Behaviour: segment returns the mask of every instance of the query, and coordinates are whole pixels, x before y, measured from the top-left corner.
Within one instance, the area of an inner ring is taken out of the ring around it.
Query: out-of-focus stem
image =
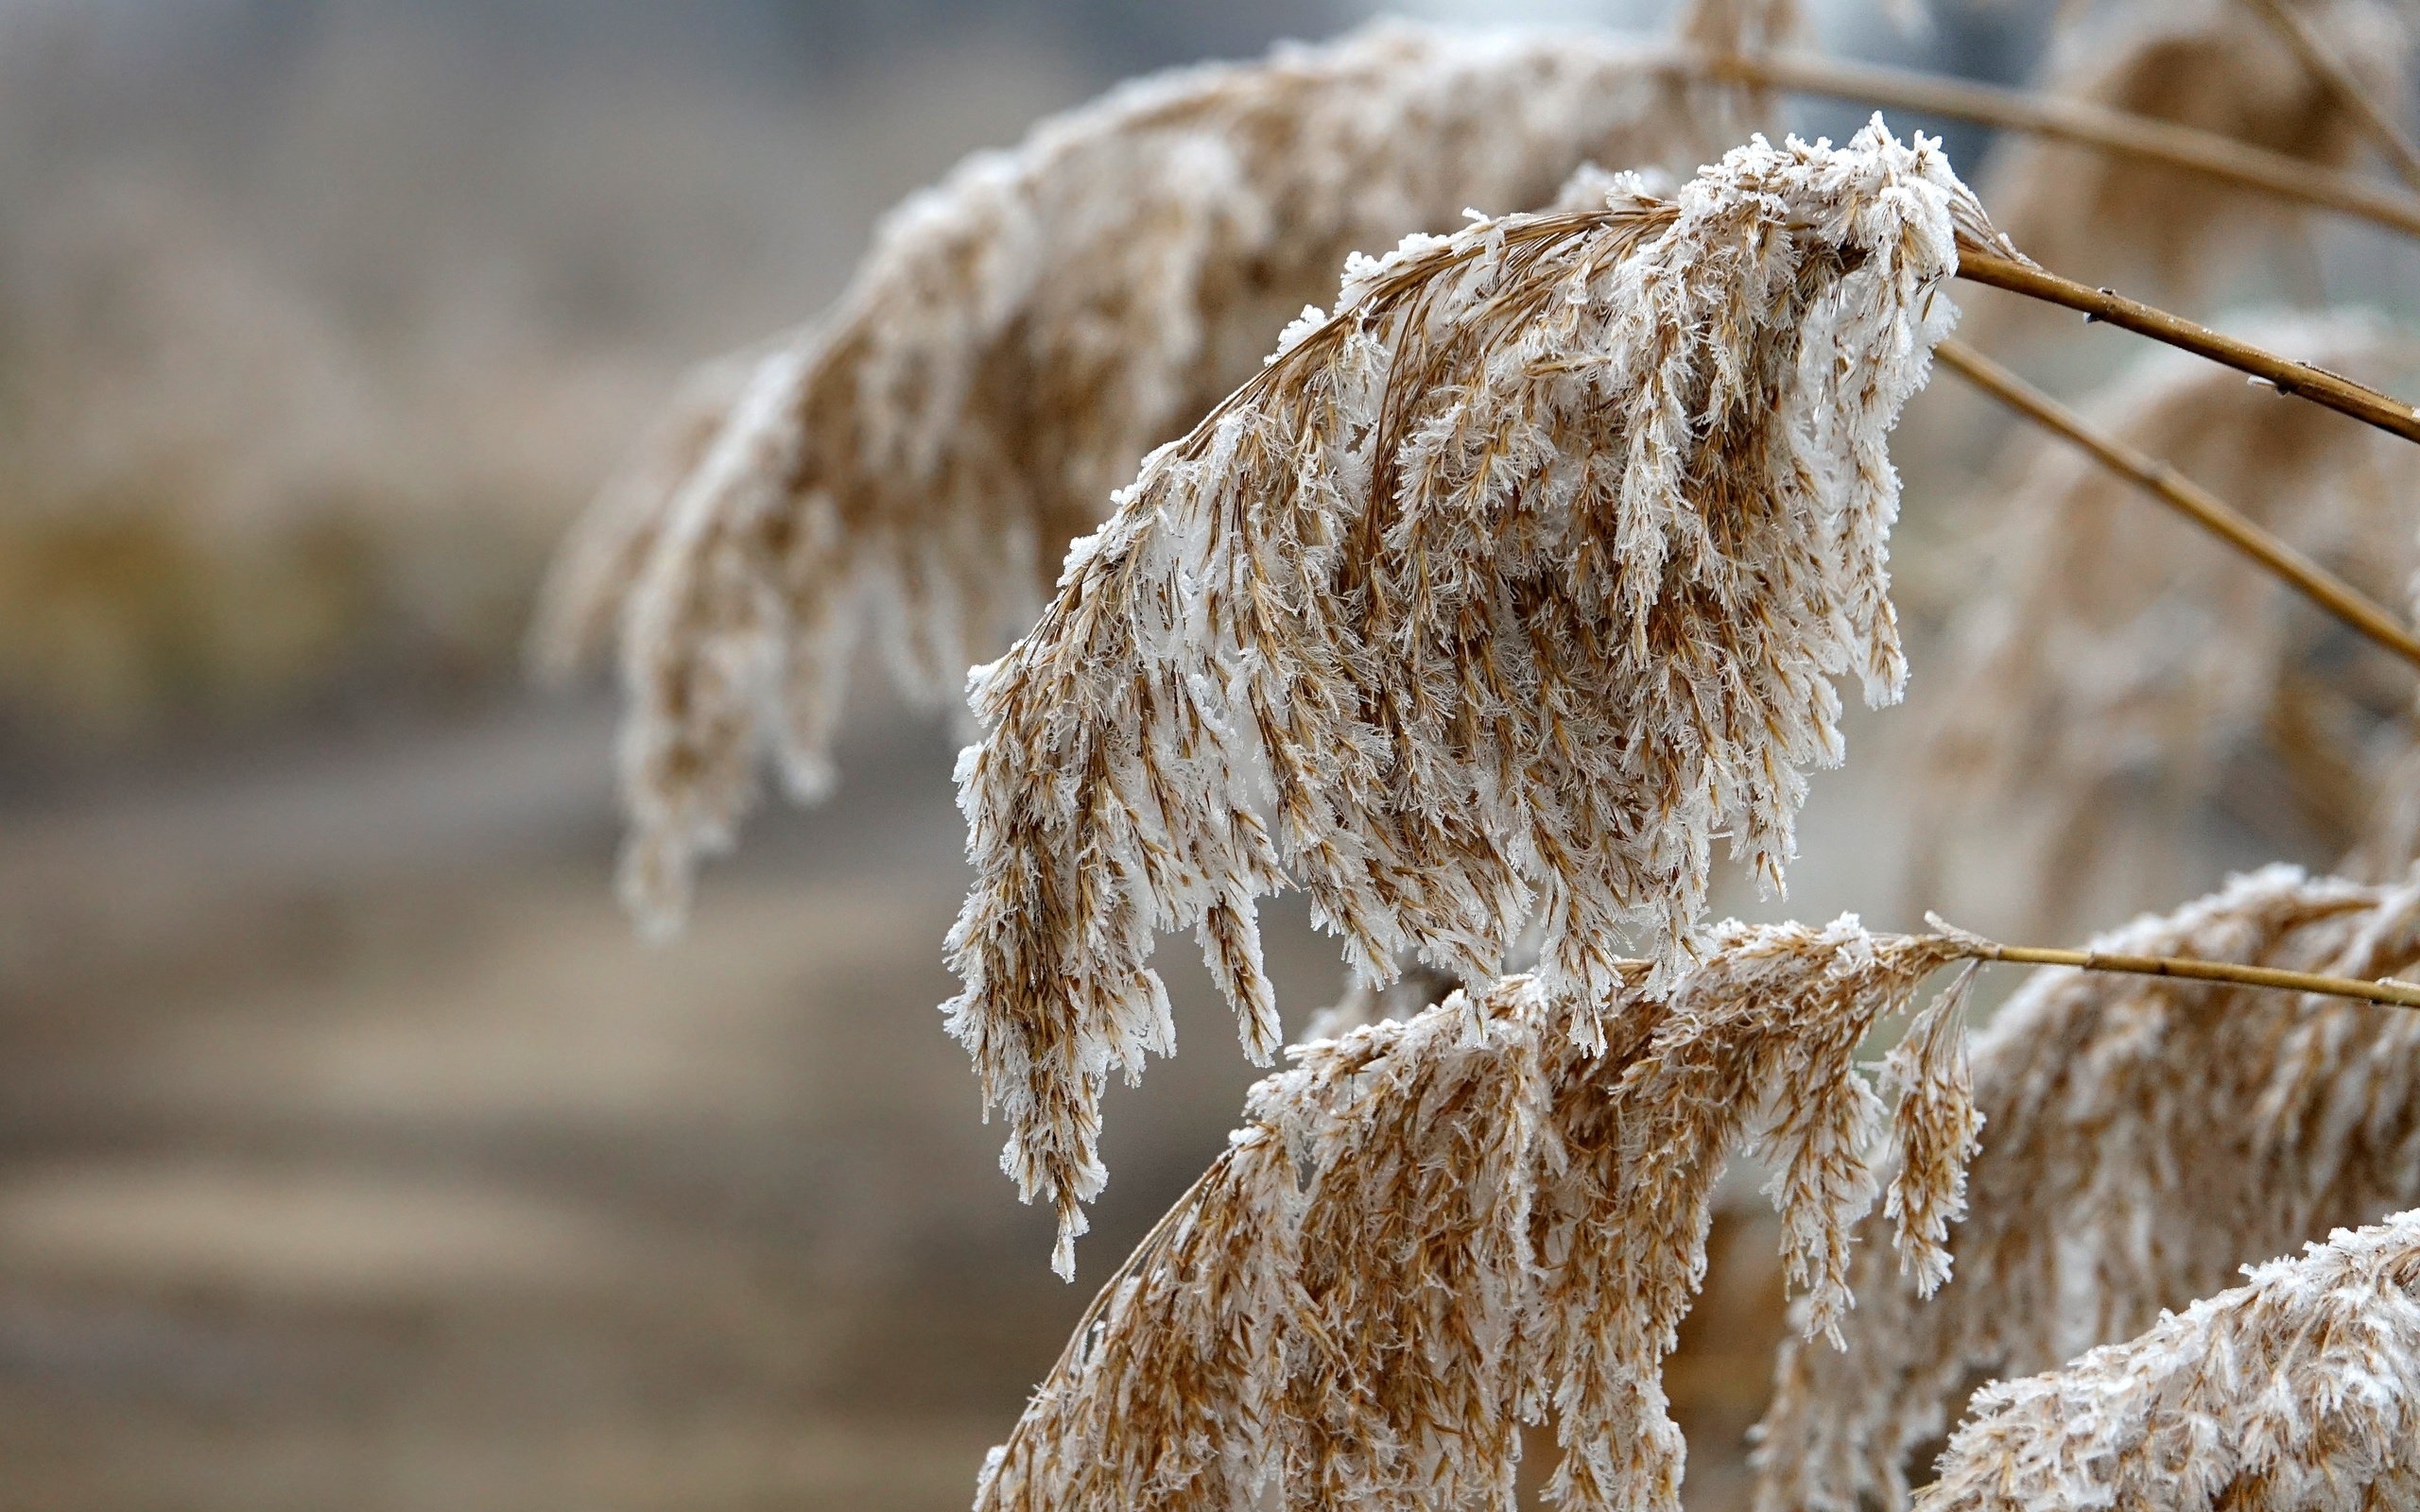
[[[2360,120],[2377,144],[2383,149],[2406,184],[2420,190],[2420,149],[2379,104],[2303,14],[2282,0],[2245,0],[2312,74],[2319,77]]]
[[[2404,438],[2420,442],[2420,410],[2342,375],[2284,357],[2106,289],[2095,289],[2027,263],[1962,248],[1958,277],[2080,311],[2088,320],[2105,322],[2159,340],[2246,372],[2284,393],[2307,399]]]
[[[2245,188],[2420,236],[2420,198],[2349,174],[2197,129],[2066,99],[1926,74],[1802,54],[1721,55],[1677,49],[1669,68],[1684,77],[1926,112],[2155,162]]]
[[[2420,666],[2420,637],[2350,585],[2161,461],[2102,430],[1996,362],[1953,340],[1937,349],[1937,358],[2005,404],[2086,451],[2114,473],[2156,497],[2269,569],[2360,633],[2416,666]]]

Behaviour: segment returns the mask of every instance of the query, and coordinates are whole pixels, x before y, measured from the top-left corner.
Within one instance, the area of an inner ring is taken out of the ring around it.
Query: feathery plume
[[[758,362],[693,464],[654,477],[653,460],[683,461],[687,443],[644,454],[638,472],[606,495],[562,561],[542,642],[553,662],[573,662],[619,616],[628,702],[622,781],[632,825],[622,890],[645,923],[677,925],[697,855],[725,847],[755,797],[758,764],[771,751],[794,797],[825,791],[841,678],[863,621],[879,614],[903,688],[937,701],[1034,619],[1066,542],[1097,524],[1147,450],[1186,427],[1252,371],[1287,318],[1326,291],[1346,254],[1453,221],[1465,205],[1540,206],[1582,162],[1686,166],[1699,160],[1682,92],[1639,42],[1588,32],[1474,35],[1387,23],[1320,47],[1283,46],[1259,64],[1193,68],[1130,84],[1092,105],[1042,123],[1015,152],[980,154],[893,213],[837,308]]]
[[[2365,124],[2326,81],[2311,74],[2239,0],[2180,0],[2158,6],[2104,6],[2060,31],[2046,87],[2052,94],[2222,135],[2333,168],[2350,165],[2367,142]],[[2150,273],[2185,285],[2208,271],[2212,253],[2244,249],[2243,227],[2278,215],[2277,207],[2146,163],[2044,141],[2012,142],[2005,161],[1993,171],[1988,198],[2013,239],[2046,265],[2090,283],[2118,282]],[[2398,8],[2374,0],[2297,0],[2299,8],[2339,57],[2350,60],[2375,97],[2396,97],[2408,30]]]
[[[2420,1203],[2420,1014],[2172,978],[2041,972],[2023,988],[1972,1045],[1974,1104],[1990,1134],[1968,1172],[1970,1214],[1947,1240],[1957,1278],[1920,1304],[1924,1268],[1894,1279],[1888,1253],[1864,1246],[1849,1278],[1861,1305],[1843,1328],[1845,1353],[1786,1344],[1755,1456],[1759,1512],[1847,1512],[1876,1498],[1887,1508],[1907,1503],[1906,1459],[1945,1426],[1947,1405],[1970,1373],[2038,1372],[2152,1326],[2161,1312],[2220,1290],[2240,1263],[2287,1250],[2309,1236]],[[2168,917],[2146,919],[2096,942],[2096,949],[2313,970],[2367,981],[2407,971],[2420,956],[2420,880],[2374,888],[2274,866]],[[1903,1156],[1900,1171],[1923,1174],[1929,1192],[1948,1190],[1924,1160]]]
[[[2113,860],[2123,858],[2148,877],[2173,874],[2185,838],[2175,821],[2204,803],[2234,808],[2238,820],[2320,855],[2340,851],[2360,833],[2391,763],[2411,745],[2399,716],[2411,696],[2411,671],[2054,437],[2028,438],[1979,579],[1959,596],[1940,700],[1928,707],[1920,828],[1929,868],[1947,863],[1957,833],[1992,830],[1991,874],[2034,899],[2089,902]],[[2083,406],[2117,436],[2217,489],[2230,505],[2384,602],[2395,602],[2420,557],[2403,502],[2420,483],[2420,450],[2278,397],[2186,353],[2158,353]],[[2411,347],[2377,321],[2357,317],[2265,315],[2243,323],[2246,336],[2343,371],[2408,376],[2420,368]],[[2394,876],[2411,857],[2380,854],[2364,871]],[[2035,929],[2071,927],[2070,918],[2039,918]]]
[[[666,502],[700,465],[765,352],[752,349],[700,363],[682,378],[664,412],[648,426],[557,551],[532,618],[527,659],[536,677],[547,684],[566,685],[608,653],[625,601],[656,545]]]
[[[2275,1512],[2409,1505],[2420,1501],[2420,1209],[2357,1230],[2339,1228],[2301,1257],[2245,1267],[2250,1282],[2165,1316],[2138,1338],[2097,1349],[2053,1373],[1992,1384],[1975,1397],[1976,1417],[1951,1438],[1939,1477],[1916,1503],[1927,1512],[2054,1512],[2118,1506],[2165,1512],[2256,1505]]]
[[[1646,937],[1660,985],[1687,955],[1718,833],[1771,889],[1779,884],[1808,768],[1841,759],[1835,677],[1855,669],[1872,704],[1896,697],[1904,672],[1884,563],[1898,490],[1884,440],[1950,319],[1957,238],[1997,236],[1931,142],[1900,145],[1876,121],[1846,147],[1754,140],[1664,202],[1631,186],[1595,213],[1510,216],[1350,263],[1334,316],[1306,311],[1265,370],[1184,438],[1154,453],[1104,527],[1071,549],[1054,605],[1008,656],[969,678],[985,734],[958,770],[977,879],[948,946],[966,990],[945,1009],[1011,1131],[1004,1167],[1061,1211],[1063,1269],[1083,1201],[1099,1189],[1098,1095],[1107,1075],[1173,1048],[1162,990],[1147,961],[1160,930],[1194,927],[1256,1060],[1279,1042],[1273,1000],[1260,967],[1255,900],[1293,878],[1364,978],[1384,983],[1407,951],[1472,981],[1489,977],[1533,911],[1543,918],[1538,974],[1593,1048],[1624,929]]]
[[[1826,928],[1722,926],[1706,959],[1661,998],[1647,993],[1648,965],[1624,962],[1604,1055],[1582,1052],[1563,1030],[1570,1013],[1535,976],[1511,977],[1415,1014],[1288,1051],[1294,1066],[1259,1083],[1229,1149],[1103,1289],[1009,1440],[986,1461],[977,1510],[1509,1505],[1523,1423],[1558,1418],[1562,1460],[1550,1494],[1566,1508],[1676,1508],[1683,1446],[1665,1411],[1659,1369],[1703,1272],[1713,1190],[1724,1163],[1744,1143],[1774,1167],[1794,1278],[1838,1310],[1847,1232],[1876,1190],[1862,1155],[1879,1108],[1852,1063],[1857,1044],[1957,948],[1944,939],[1871,936],[1846,918]]]

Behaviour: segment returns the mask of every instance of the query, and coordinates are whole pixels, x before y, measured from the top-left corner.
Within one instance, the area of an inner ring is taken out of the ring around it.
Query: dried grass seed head
[[[1938,1478],[1916,1502],[1922,1512],[2050,1512],[2117,1506],[2164,1512],[2256,1506],[2273,1512],[2320,1512],[2420,1504],[2420,1209],[2357,1230],[2339,1228],[2302,1256],[2245,1267],[2250,1282],[2163,1317],[2139,1337],[2097,1349],[2052,1373],[1994,1384],[1976,1394],[1974,1418],[1952,1437]]]
[[[1125,85],[1097,103],[1042,123],[1014,152],[979,154],[891,215],[838,307],[757,364],[705,450],[669,485],[650,476],[653,454],[602,500],[562,562],[544,636],[556,662],[575,661],[618,617],[629,704],[621,780],[632,827],[623,889],[644,921],[677,924],[698,855],[725,847],[755,797],[759,764],[771,752],[795,796],[822,792],[843,675],[861,627],[877,622],[904,689],[937,701],[956,696],[965,666],[995,656],[1037,613],[1065,543],[1098,522],[1147,450],[1184,429],[1252,371],[1287,318],[1328,291],[1346,254],[1453,222],[1465,205],[1540,206],[1581,163],[1687,167],[1702,154],[1682,88],[1654,69],[1654,49],[1630,38],[1583,32],[1471,34],[1391,22],[1318,47],[1283,46],[1258,63],[1192,68]]]
[[[2215,133],[2330,167],[2350,167],[2367,142],[2360,116],[2277,38],[2243,0],[2167,0],[2159,5],[2108,4],[2093,8],[2060,29],[2042,87],[2051,94]],[[2292,230],[2274,203],[2141,160],[2042,140],[2013,141],[1985,187],[2011,238],[2048,266],[2088,283],[2135,283],[2149,275],[2187,293],[2222,270],[2220,264],[2256,246],[2255,229]],[[2292,0],[2378,99],[2399,99],[2410,32],[2407,12],[2381,0]],[[1986,303],[1984,319],[2014,314],[2009,304]]]
[[[1854,670],[1872,703],[1895,698],[1904,674],[1884,561],[1898,495],[1885,438],[1949,322],[1958,238],[1996,234],[1932,143],[1898,144],[1876,120],[1851,144],[1738,147],[1667,203],[1630,189],[1601,212],[1490,218],[1349,266],[1335,315],[1306,312],[1264,370],[1185,438],[1154,453],[1107,524],[1070,550],[1057,599],[1033,632],[969,682],[986,734],[959,765],[977,880],[948,945],[966,989],[945,1011],[1011,1132],[1004,1162],[1025,1194],[1053,1200],[1070,1235],[1103,1177],[1095,1147],[1102,1083],[1173,1047],[1161,986],[1146,962],[1161,930],[1193,928],[1257,1058],[1280,1040],[1260,959],[1254,900],[1293,880],[1363,976],[1384,982],[1401,953],[1484,980],[1533,914],[1544,918],[1538,973],[1592,1045],[1624,933],[1644,938],[1664,982],[1689,954],[1719,833],[1767,885],[1778,885],[1808,768],[1841,759],[1834,678]]]
[[[1703,1273],[1714,1189],[1725,1160],[1744,1145],[1776,1168],[1793,1272],[1834,1308],[1847,1233],[1876,1190],[1863,1155],[1879,1110],[1852,1064],[1857,1045],[1952,949],[1942,940],[1871,936],[1847,918],[1826,928],[1721,926],[1706,959],[1660,998],[1646,992],[1647,965],[1626,964],[1603,1055],[1586,1054],[1564,1032],[1570,1011],[1532,977],[1509,978],[1415,1014],[1288,1051],[1295,1065],[1259,1084],[1229,1149],[1103,1289],[1007,1443],[989,1458],[976,1505],[984,1512],[1509,1505],[1524,1424],[1557,1418],[1561,1462],[1549,1494],[1565,1508],[1676,1508],[1684,1446],[1664,1409],[1660,1366]]]
[[[1948,1233],[1955,1276],[1928,1301],[1919,1301],[1923,1271],[1900,1279],[1886,1249],[1861,1246],[1849,1280],[1861,1304],[1842,1325],[1846,1351],[1786,1345],[1755,1455],[1759,1512],[1851,1512],[1859,1505],[1905,1506],[1910,1455],[1943,1431],[1955,1395],[1971,1375],[2037,1372],[2153,1326],[2162,1312],[2221,1290],[2238,1266],[2327,1231],[2420,1203],[2420,1013],[2175,979],[2044,971],[2027,983],[1972,1044],[1973,1098],[1985,1136],[1968,1173],[1967,1217]],[[2148,918],[2093,942],[2101,951],[2252,963],[2367,979],[2408,972],[2420,958],[2420,881],[2373,888],[2273,866],[2169,916]]]

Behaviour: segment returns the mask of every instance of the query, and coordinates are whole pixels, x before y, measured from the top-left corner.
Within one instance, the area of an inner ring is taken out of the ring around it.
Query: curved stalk
[[[1962,248],[1958,277],[2082,312],[2088,321],[2107,322],[2235,368],[2285,393],[2304,398],[2411,440],[2420,441],[2420,410],[2342,375],[2278,355],[2105,288],[2094,289],[2030,264]]]
[[[2157,458],[2152,457],[2102,430],[1996,362],[1957,341],[1945,341],[1937,349],[1935,357],[1998,401],[2085,451],[2114,473],[2167,504],[2281,577],[2351,627],[2413,665],[2420,666],[2420,637],[2356,589]]]

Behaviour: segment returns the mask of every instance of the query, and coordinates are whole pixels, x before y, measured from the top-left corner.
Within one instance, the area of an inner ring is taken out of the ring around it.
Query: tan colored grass
[[[1150,954],[1161,930],[1194,928],[1255,1057],[1278,1044],[1274,1005],[1260,968],[1254,900],[1292,881],[1364,976],[1382,983],[1408,952],[1470,980],[1486,980],[1532,915],[1542,917],[1539,976],[1580,1011],[1572,1032],[1588,1046],[1624,935],[1641,938],[1664,980],[1689,954],[1718,833],[1764,884],[1778,885],[1809,768],[1841,760],[1834,678],[1855,671],[1871,703],[1894,698],[1903,671],[1884,566],[1897,488],[1884,438],[1946,324],[1958,237],[1992,233],[1933,145],[1900,146],[1876,122],[1846,148],[1753,143],[1664,202],[1628,186],[1604,210],[1491,219],[1350,265],[1335,316],[1307,311],[1266,370],[1183,440],[1154,454],[1109,523],[1071,550],[1058,598],[1030,636],[970,680],[986,733],[959,766],[977,881],[948,946],[967,989],[946,1011],[1011,1131],[1006,1163],[1023,1192],[1060,1208],[1063,1270],[1083,1200],[1098,1188],[1098,1100],[1104,1080],[1174,1046]]]
[[[1952,1437],[1939,1478],[1917,1502],[1924,1512],[2028,1512],[2119,1506],[2163,1512],[2258,1506],[2271,1512],[2409,1506],[2420,1502],[2420,1210],[2357,1230],[2340,1228],[2303,1256],[2246,1268],[2250,1282],[2163,1317],[2137,1338],[2096,1349],[2050,1374],[1995,1384],[1975,1397],[1975,1418]]]
[[[2176,0],[2167,4],[2100,6],[2060,30],[2043,87],[2054,94],[2206,130],[2331,167],[2350,166],[2368,141],[2364,121],[2325,80],[2313,75],[2240,0]],[[2173,285],[2191,287],[2243,256],[2262,228],[2282,225],[2276,207],[2142,162],[2037,141],[2013,141],[1990,177],[1988,199],[2014,241],[2046,265],[2090,283],[2114,283],[2156,275]],[[2399,96],[2409,13],[2379,0],[2298,0],[2298,9],[2378,98]]]
[[[2388,827],[2367,821],[2411,736],[2411,673],[2257,568],[2052,437],[2024,436],[1991,539],[1974,548],[1972,590],[1960,594],[1941,666],[1918,669],[1927,749],[1917,800],[1931,854],[1923,889],[1935,902],[1960,834],[1994,834],[1989,880],[2035,900],[2035,929],[2073,927],[2072,906],[2113,891],[2119,868],[2143,876],[2173,876],[2212,811],[2228,812],[2272,843],[2327,857],[2368,836],[2364,875],[2394,876],[2411,856]],[[2240,511],[2385,603],[2399,603],[2420,553],[2407,502],[2420,483],[2420,451],[2180,354],[2161,354],[2079,404],[2105,429],[2205,484]],[[2370,318],[2269,315],[2241,322],[2249,337],[2352,373],[2409,377],[2414,361],[2410,345]]]
[[[1541,206],[1582,162],[1690,167],[1702,146],[1679,94],[1639,43],[1588,33],[1474,36],[1390,23],[1319,47],[1285,46],[1259,63],[1190,69],[1124,86],[1095,104],[1044,123],[1013,152],[980,154],[893,213],[839,305],[757,366],[709,446],[649,452],[565,557],[540,640],[542,660],[575,662],[618,617],[630,705],[623,782],[632,824],[624,893],[657,926],[678,920],[697,854],[725,846],[754,797],[759,764],[770,753],[801,797],[824,790],[841,673],[863,626],[879,622],[905,687],[932,701],[955,696],[967,665],[996,656],[1038,611],[1067,541],[1097,524],[1147,450],[1181,432],[1253,370],[1288,318],[1328,292],[1344,256],[1455,222],[1465,206]],[[653,463],[696,452],[674,487],[648,478]]]
[[[2420,1201],[2420,1015],[2172,979],[2045,972],[2031,980],[1972,1048],[1974,1105],[1983,1119],[1981,1151],[1968,1172],[1967,1216],[1947,1241],[1955,1278],[1924,1303],[1877,1245],[1862,1248],[1848,1280],[1861,1303],[1841,1326],[1847,1350],[1787,1346],[1757,1452],[1760,1510],[1819,1512],[1907,1503],[1910,1454],[1945,1427],[1949,1406],[1970,1374],[2026,1375],[2154,1327],[2162,1312],[2221,1290],[2239,1264],[2282,1252],[2335,1225],[2364,1222]],[[2273,965],[2366,979],[2409,971],[2420,958],[2420,881],[2373,888],[2273,867],[2169,917],[2148,918],[2097,942],[2103,950]]]
[[[1723,926],[1705,961],[1662,997],[1648,994],[1646,964],[1626,966],[1601,1056],[1582,1051],[1564,1031],[1572,1012],[1533,977],[1510,978],[1421,1012],[1289,1050],[1294,1066],[1258,1085],[1229,1150],[1108,1283],[1013,1433],[985,1466],[978,1510],[1509,1505],[1524,1423],[1554,1418],[1560,1461],[1547,1495],[1560,1507],[1676,1508],[1684,1448],[1664,1406],[1660,1368],[1702,1274],[1714,1183],[1734,1152],[1751,1149],[1773,1168],[1791,1280],[1810,1293],[1814,1324],[1845,1309],[1846,1231],[1876,1194],[1865,1153],[1884,1110],[1853,1067],[1856,1047],[1956,946],[1942,939],[1870,936],[1848,918],[1827,928]]]

